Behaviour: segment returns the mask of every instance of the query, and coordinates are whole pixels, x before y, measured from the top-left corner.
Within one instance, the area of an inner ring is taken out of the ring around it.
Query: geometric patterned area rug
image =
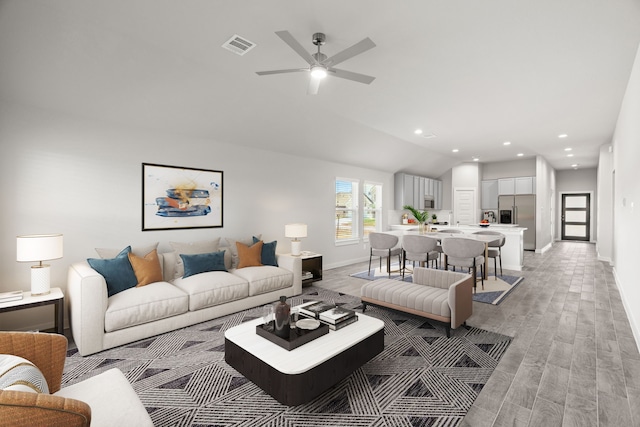
[[[506,296],[522,282],[524,278],[519,276],[505,275],[489,275],[487,280],[484,281],[484,290],[480,282],[477,283],[477,288],[473,295],[473,301],[496,305],[503,301]],[[371,274],[367,271],[360,272],[349,275],[351,276],[367,280],[388,279],[389,275],[386,270],[386,266],[382,270],[376,268],[371,270]],[[398,280],[403,280],[406,282],[412,282],[412,276],[410,267],[407,268],[404,279],[399,271],[397,263],[391,266],[391,279]]]
[[[224,332],[229,328],[262,315],[260,307],[226,316],[85,357],[80,356],[76,350],[69,350],[63,376],[63,387],[116,367],[123,372],[139,396],[156,426],[361,426],[381,427],[404,426],[455,426],[459,425],[511,342],[510,337],[471,327],[461,327],[451,331],[451,338],[446,338],[443,326],[424,319],[369,305],[365,314],[384,320],[385,346],[382,352],[351,375],[310,402],[292,407],[282,405],[224,362]],[[303,289],[304,294],[287,300],[293,305],[315,300],[331,301],[349,308],[359,308],[359,298],[311,286]]]

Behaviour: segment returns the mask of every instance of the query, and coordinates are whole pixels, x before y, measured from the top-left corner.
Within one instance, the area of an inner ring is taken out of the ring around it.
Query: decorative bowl
[[[488,223],[480,223],[478,224],[479,226],[484,228],[489,227],[490,224]]]

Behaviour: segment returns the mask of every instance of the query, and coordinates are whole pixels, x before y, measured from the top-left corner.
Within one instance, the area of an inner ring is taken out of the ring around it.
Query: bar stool
[[[488,254],[488,258],[493,258],[494,262],[494,268],[495,280],[497,280],[497,258],[500,257],[500,275],[503,276],[502,267],[501,247],[505,245],[506,239],[505,235],[499,232],[486,230],[488,231],[478,231],[473,234],[488,235],[492,235],[499,236],[501,240],[489,243]]]
[[[441,244],[445,258],[445,270],[447,270],[449,265],[456,267],[466,268],[473,271],[474,283],[474,291],[476,287],[477,273],[478,264],[480,267],[482,286],[484,290],[484,276],[483,272],[485,243],[477,240],[460,237],[448,238],[443,239]]]

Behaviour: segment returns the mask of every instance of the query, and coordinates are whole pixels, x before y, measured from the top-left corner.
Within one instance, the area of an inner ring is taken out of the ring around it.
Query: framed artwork
[[[142,163],[142,231],[156,230],[223,227],[223,172],[221,171]]]

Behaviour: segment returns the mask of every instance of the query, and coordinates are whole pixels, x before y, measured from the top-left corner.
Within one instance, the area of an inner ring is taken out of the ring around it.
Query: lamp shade
[[[28,262],[58,259],[63,257],[63,234],[47,234],[45,235],[29,235],[17,236],[17,256],[16,258],[18,262]]]
[[[300,223],[296,223],[294,224],[289,224],[285,225],[285,237],[297,239],[298,238],[307,237],[307,225]]]

